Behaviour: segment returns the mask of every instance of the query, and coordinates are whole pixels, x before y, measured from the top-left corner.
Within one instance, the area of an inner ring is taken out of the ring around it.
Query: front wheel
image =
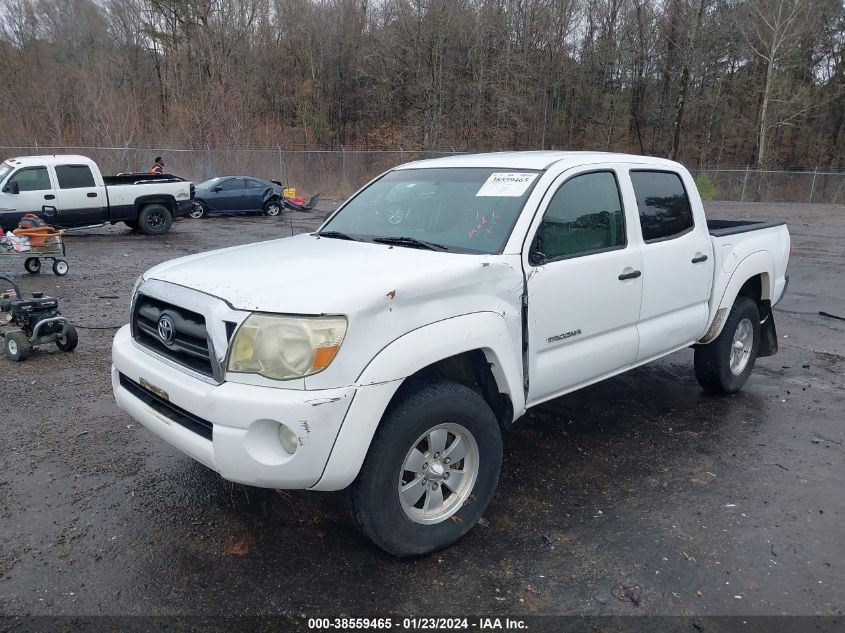
[[[206,206],[201,202],[195,202],[191,212],[187,215],[193,219],[201,219],[207,217],[208,214]]]
[[[138,222],[139,228],[144,234],[151,235],[160,235],[165,233],[171,228],[172,222],[172,217],[170,211],[164,205],[158,204],[149,204],[142,208],[138,216]]]
[[[696,377],[702,387],[708,391],[728,394],[735,393],[743,387],[753,369],[758,353],[760,338],[760,317],[756,303],[748,297],[741,296],[737,298],[728,316],[722,331],[718,337],[710,343],[696,347],[694,359]]]
[[[61,259],[54,260],[52,265],[52,269],[55,275],[59,276],[63,276],[67,274],[69,270],[69,265],[65,260]]]
[[[502,443],[500,426],[492,410],[480,395],[463,385],[443,380],[408,388],[394,400],[381,422],[360,472],[348,491],[354,521],[361,531],[383,550],[398,556],[415,556],[433,552],[448,546],[464,536],[479,520],[493,495],[499,475],[502,456]]]
[[[62,336],[57,338],[55,342],[59,350],[66,352],[74,351],[78,344],[78,333],[74,326],[68,323],[66,329],[65,334]]]
[[[41,269],[41,263],[40,259],[32,257],[34,258],[27,258],[24,263],[24,267],[29,273],[36,274],[40,273]]]
[[[277,199],[271,199],[266,202],[263,207],[263,211],[265,215],[273,217],[278,216],[281,212],[282,209],[280,201]]]

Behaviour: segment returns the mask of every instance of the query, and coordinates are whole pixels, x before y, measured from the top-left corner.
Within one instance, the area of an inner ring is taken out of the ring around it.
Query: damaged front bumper
[[[298,489],[309,488],[320,480],[343,422],[356,392],[356,387],[311,391],[271,388],[230,382],[214,385],[197,379],[159,361],[135,346],[128,327],[124,326],[116,335],[113,346],[112,385],[118,405],[135,419],[161,438],[231,481],[260,487]],[[296,436],[296,447],[292,455],[279,436],[283,424]]]

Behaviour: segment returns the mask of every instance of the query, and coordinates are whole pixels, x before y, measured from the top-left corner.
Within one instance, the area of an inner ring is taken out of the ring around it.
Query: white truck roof
[[[58,163],[65,164],[71,163],[82,164],[95,164],[93,160],[86,156],[81,155],[63,154],[50,154],[48,155],[28,156],[7,158],[5,162],[16,167],[54,165]]]
[[[401,165],[396,169],[419,168],[471,167],[543,170],[555,163],[566,162],[573,166],[592,163],[633,163],[657,166],[679,168],[680,164],[663,158],[619,153],[575,151],[518,151],[514,152],[498,152],[471,154],[459,154],[440,158],[417,161]]]

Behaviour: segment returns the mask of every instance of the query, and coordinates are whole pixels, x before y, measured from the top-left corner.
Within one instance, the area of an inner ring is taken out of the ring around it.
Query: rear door
[[[26,213],[35,213],[46,218],[44,211],[56,207],[56,192],[47,166],[43,165],[23,167],[14,172],[4,186],[4,206],[9,210],[3,213],[2,226],[8,229],[16,226],[19,219]],[[11,194],[12,183],[17,183],[18,189],[18,194]]]
[[[266,184],[258,180],[246,178],[245,203],[245,210],[250,211],[263,211],[264,195],[268,188]]]
[[[72,163],[55,165],[55,171],[58,188],[57,192],[58,202],[58,218],[55,222],[60,225],[89,224],[104,222],[108,219],[108,206],[105,193],[105,187],[95,181],[95,177],[89,165]]]
[[[706,330],[713,269],[712,246],[700,203],[696,200],[699,213],[694,213],[688,192],[694,185],[690,178],[686,184],[681,174],[671,171],[631,169],[630,176],[636,200],[642,238],[643,278],[643,295],[639,327],[639,349],[636,360],[644,361],[687,345],[698,339]]]
[[[632,364],[637,354],[637,327],[642,289],[641,256],[638,242],[628,239],[628,227],[636,224],[630,201],[624,202],[617,169],[565,171],[553,184],[540,207],[542,218],[535,226],[525,265],[528,297],[528,337],[529,403],[536,403]]]

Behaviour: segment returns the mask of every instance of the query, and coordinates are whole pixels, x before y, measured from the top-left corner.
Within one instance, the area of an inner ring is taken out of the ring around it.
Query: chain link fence
[[[460,154],[455,151],[384,150],[311,150],[276,148],[252,149],[170,149],[162,148],[43,146],[0,147],[7,156],[64,153],[82,154],[96,161],[105,175],[148,170],[157,156],[163,157],[167,171],[199,182],[208,178],[225,175],[247,175],[280,181],[285,185],[295,187],[302,196],[320,192],[326,198],[344,199],[373,177],[394,166],[409,161]],[[793,202],[845,204],[845,173],[824,171],[759,171],[748,168],[702,168],[691,170],[705,199],[732,201]]]

